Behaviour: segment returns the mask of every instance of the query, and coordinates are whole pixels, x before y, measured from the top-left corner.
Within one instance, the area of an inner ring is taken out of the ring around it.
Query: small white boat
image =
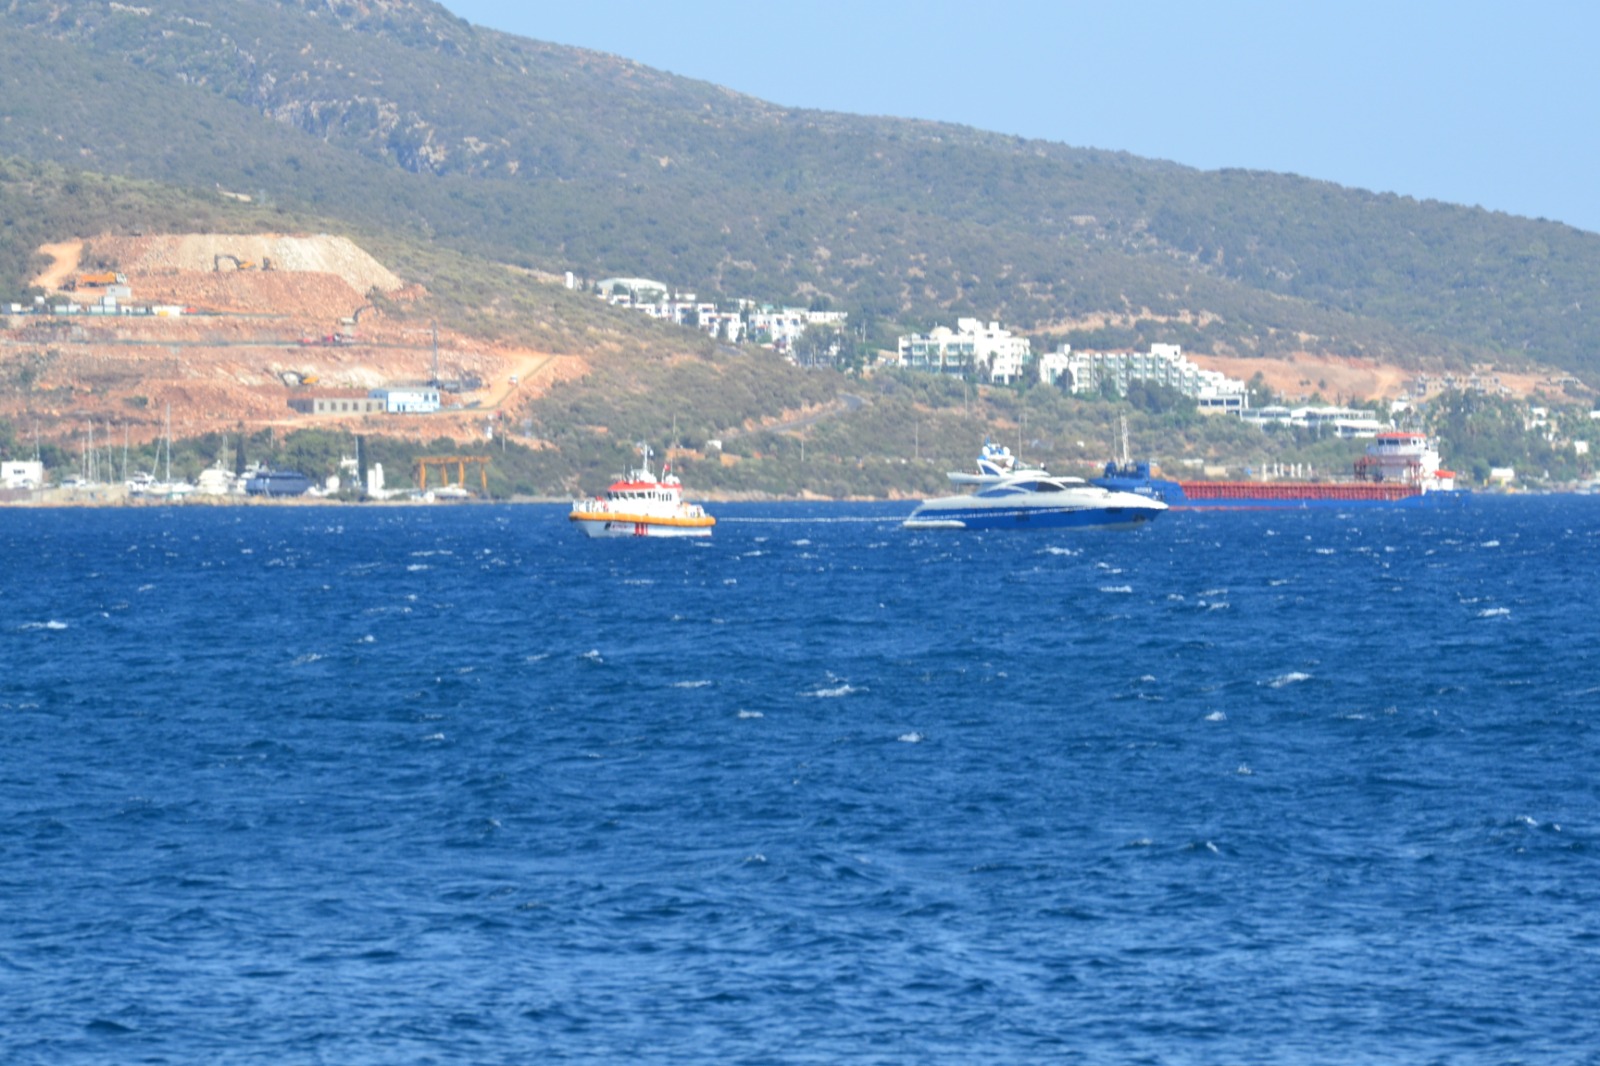
[[[638,447],[642,460],[641,467],[628,473],[608,487],[603,495],[573,502],[569,517],[588,537],[682,537],[711,535],[716,520],[701,507],[683,501],[681,481],[670,470],[669,463],[658,479],[649,469],[651,449],[641,442]]]

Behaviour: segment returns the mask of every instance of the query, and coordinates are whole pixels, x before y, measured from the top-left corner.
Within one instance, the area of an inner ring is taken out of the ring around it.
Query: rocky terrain
[[[170,407],[173,434],[180,436],[231,429],[342,427],[420,439],[479,436],[490,419],[515,432],[514,409],[556,380],[585,372],[581,358],[502,347],[441,329],[435,342],[425,290],[398,277],[348,239],[331,235],[186,235],[70,239],[42,248],[54,261],[33,283],[50,291],[46,309],[75,303],[84,310],[72,314],[29,313],[0,316],[0,392],[0,415],[51,438],[72,437],[88,424],[125,430],[136,443],[159,435]],[[433,375],[436,349],[439,379],[463,386],[446,394],[446,410],[435,416],[365,416],[345,419],[300,414],[288,406],[294,396],[426,383]],[[69,289],[73,279],[93,270],[122,274],[130,294],[118,299],[119,313],[89,313],[107,290],[97,285]],[[406,309],[404,315],[387,314],[372,301],[381,294],[385,307]]]

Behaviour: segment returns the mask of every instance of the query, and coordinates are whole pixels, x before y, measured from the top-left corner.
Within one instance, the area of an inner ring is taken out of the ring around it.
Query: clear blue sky
[[[443,0],[448,8],[472,22],[537,39],[610,52],[788,106],[943,120],[1079,146],[1121,150],[1201,168],[1240,167],[1294,173],[1351,186],[1552,219],[1600,233],[1600,3],[1558,2],[1294,2],[1146,2],[829,0],[780,7],[725,0],[518,2],[514,0]]]

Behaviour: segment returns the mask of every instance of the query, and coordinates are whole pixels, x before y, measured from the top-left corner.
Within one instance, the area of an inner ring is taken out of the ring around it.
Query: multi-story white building
[[[1246,384],[1216,371],[1205,370],[1183,356],[1179,344],[1152,344],[1148,352],[1060,352],[1066,358],[1052,360],[1056,381],[1064,373],[1070,375],[1071,389],[1077,393],[1097,393],[1108,384],[1124,396],[1133,383],[1154,384],[1169,387],[1195,400],[1201,412],[1239,414],[1248,409],[1248,390]]]
[[[1053,385],[1060,383],[1063,374],[1070,373],[1072,356],[1070,345],[1062,344],[1056,351],[1041,354],[1037,361],[1037,373],[1041,383]]]
[[[940,325],[927,334],[900,335],[897,345],[897,358],[902,367],[961,376],[980,375],[992,382],[1009,384],[1019,380],[1031,358],[1031,343],[1027,338],[1015,336],[995,322],[984,323],[979,319],[959,318],[956,331]]]

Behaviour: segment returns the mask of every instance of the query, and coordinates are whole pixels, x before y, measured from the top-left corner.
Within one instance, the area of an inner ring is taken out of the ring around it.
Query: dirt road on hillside
[[[80,240],[75,240],[44,245],[38,250],[43,254],[50,256],[54,262],[29,283],[31,285],[51,291],[59,291],[78,270],[82,255],[84,242]]]

